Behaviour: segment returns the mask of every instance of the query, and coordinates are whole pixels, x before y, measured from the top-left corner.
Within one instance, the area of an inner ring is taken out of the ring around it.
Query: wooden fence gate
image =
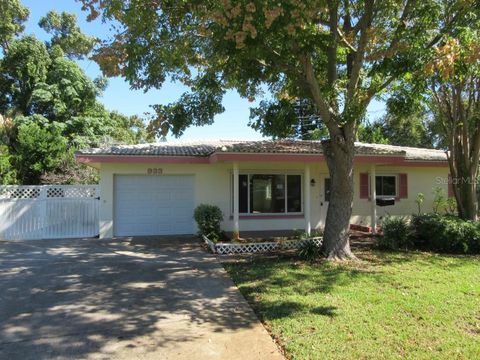
[[[9,186],[0,186],[0,240],[24,240],[93,237],[99,235],[99,187],[95,185],[56,185],[34,186]]]

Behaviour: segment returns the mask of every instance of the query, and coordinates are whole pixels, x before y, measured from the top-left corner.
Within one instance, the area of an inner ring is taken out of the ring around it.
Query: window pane
[[[287,212],[301,212],[302,210],[301,206],[302,202],[301,195],[301,175],[287,175]]]
[[[239,175],[239,213],[248,213],[248,175]]]
[[[382,181],[383,185],[383,194],[381,195],[390,196],[395,196],[396,192],[396,177],[392,176],[384,176]]]
[[[377,176],[376,179],[376,195],[379,196],[395,196],[396,194],[396,177],[394,176]]]
[[[250,175],[250,213],[278,213],[285,212],[285,175]]]
[[[382,194],[382,177],[380,176],[376,176],[375,180],[376,192],[376,196],[381,196]],[[370,198],[372,195],[374,194],[370,194]],[[368,192],[371,193],[371,191]]]

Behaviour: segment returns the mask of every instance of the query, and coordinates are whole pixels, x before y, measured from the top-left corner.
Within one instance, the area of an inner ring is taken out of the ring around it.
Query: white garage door
[[[115,199],[115,212],[114,227],[116,236],[151,235],[192,234],[193,230],[194,185],[193,176],[146,176],[116,175],[114,191]]]

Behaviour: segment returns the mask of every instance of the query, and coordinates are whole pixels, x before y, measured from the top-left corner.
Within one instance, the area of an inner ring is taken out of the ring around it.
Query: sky
[[[179,140],[233,139],[258,140],[263,136],[248,126],[250,107],[256,103],[250,103],[247,99],[243,99],[234,91],[230,91],[224,96],[223,105],[226,111],[216,116],[214,124],[201,127],[189,127]],[[132,90],[126,80],[119,78],[109,78],[109,85],[99,100],[109,109],[116,110],[127,115],[142,115],[152,111],[149,105],[160,104],[167,104],[175,101],[188,89],[177,83],[166,82],[160,90],[151,90],[145,93],[141,90]],[[26,24],[26,33],[35,35],[41,39],[47,39],[48,35],[38,27],[39,19],[52,9],[58,12],[65,11],[75,13],[78,18],[78,23],[83,32],[89,35],[104,38],[108,37],[109,26],[98,20],[91,22],[86,21],[87,14],[81,11],[81,4],[73,0],[22,0],[23,4],[30,9],[30,17]],[[89,60],[84,60],[79,63],[89,77],[94,78],[102,74],[96,62]],[[373,121],[384,113],[384,105],[380,102],[374,101],[368,109],[368,118]],[[174,140],[169,135],[166,140]]]

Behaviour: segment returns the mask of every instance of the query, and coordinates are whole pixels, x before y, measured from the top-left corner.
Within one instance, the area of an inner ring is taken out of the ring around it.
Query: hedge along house
[[[201,203],[218,205],[224,214],[223,229],[229,232],[271,231],[303,229],[308,232],[324,227],[330,196],[330,181],[321,143],[317,141],[282,140],[278,141],[212,141],[132,145],[83,150],[76,154],[77,160],[100,170],[101,203],[100,214],[100,237],[148,235],[192,234],[196,232],[193,214],[194,208]],[[432,209],[435,187],[441,187],[447,194],[449,173],[446,155],[444,151],[372,144],[357,143],[354,164],[354,195],[351,225],[375,230],[378,222],[386,215],[409,215],[417,211],[416,197],[419,192],[425,194],[424,210]]]

